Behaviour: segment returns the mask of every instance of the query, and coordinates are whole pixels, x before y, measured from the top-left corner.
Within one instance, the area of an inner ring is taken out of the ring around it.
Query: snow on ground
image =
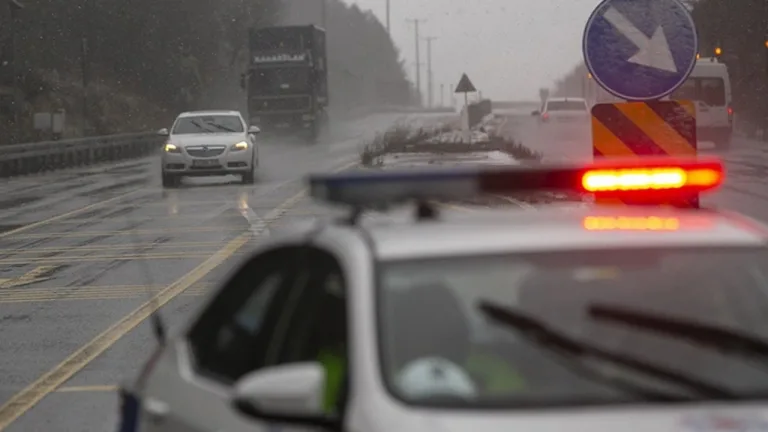
[[[396,153],[386,154],[381,157],[381,166],[386,167],[395,167],[446,166],[489,165],[495,166],[502,165],[518,165],[520,162],[511,156],[503,152],[497,151],[490,151],[488,152],[456,153],[445,154],[433,153]]]

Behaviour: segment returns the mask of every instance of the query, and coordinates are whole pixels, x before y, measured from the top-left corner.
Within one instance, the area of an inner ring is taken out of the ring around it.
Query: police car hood
[[[499,413],[484,410],[457,412],[446,414],[437,412],[425,413],[417,423],[397,430],[425,430],[447,432],[466,432],[470,431],[495,432],[523,431],[528,432],[614,432],[620,431],[645,432],[759,432],[768,431],[768,405],[762,404],[731,406],[712,404],[695,406],[683,408],[673,405],[663,408],[639,407],[599,407],[564,409],[530,409],[510,410]]]

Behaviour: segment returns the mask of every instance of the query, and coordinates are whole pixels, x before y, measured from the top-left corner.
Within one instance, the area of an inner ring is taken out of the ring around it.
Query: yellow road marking
[[[232,227],[202,226],[204,227],[182,227],[151,229],[125,230],[101,231],[54,232],[52,233],[42,233],[26,234],[13,237],[19,239],[35,239],[40,238],[44,239],[55,238],[72,238],[83,237],[141,235],[152,235],[176,233],[222,232],[220,233],[241,232],[243,228]]]
[[[127,285],[123,286],[92,286],[70,287],[12,289],[0,290],[0,304],[11,303],[18,303],[62,301],[106,300],[138,298],[154,295],[166,287],[161,285]],[[187,289],[182,295],[189,296],[199,296],[205,294],[213,285],[209,283],[199,283]]]
[[[145,254],[104,255],[84,256],[74,255],[50,257],[36,257],[0,259],[0,265],[14,265],[34,263],[59,263],[63,264],[85,262],[116,261],[155,260],[205,258],[209,257],[211,253],[194,253],[184,252],[182,253],[173,253],[153,254],[149,253]]]
[[[18,277],[9,279],[5,279],[0,282],[0,289],[11,288],[26,285],[51,279],[51,276],[42,276],[52,272],[60,266],[40,266]],[[1,259],[0,263],[2,263]]]
[[[220,247],[223,241],[210,241],[206,242],[202,241],[200,242],[177,242],[155,243],[139,243],[133,244],[129,243],[119,244],[91,245],[84,246],[56,247],[39,247],[12,249],[0,249],[0,254],[15,254],[13,255],[60,252],[63,253],[69,252],[92,251],[134,250],[150,249],[151,250],[161,249],[192,248],[196,249],[209,247],[212,248]]]
[[[199,221],[210,221],[213,219],[218,219],[201,226],[210,225],[213,223],[220,223],[220,218],[227,218],[238,221],[241,217],[240,212],[228,214],[222,213],[216,216],[195,214],[171,216],[154,216],[143,213],[141,217],[130,217],[131,222],[151,224],[158,226],[173,228],[183,228],[184,226],[179,224],[189,223],[191,224],[198,223],[198,225],[191,225],[188,227],[193,229],[200,226]],[[66,225],[76,225],[95,224],[107,222],[102,218],[94,218],[92,219],[71,219],[58,222],[57,224]],[[248,206],[255,211],[270,210],[276,206],[255,206]],[[313,215],[314,211],[298,211],[297,214]],[[238,210],[239,204],[233,203],[231,210]]]
[[[91,204],[81,208],[65,213],[40,221],[33,223],[8,231],[0,233],[0,238],[3,238],[16,235],[16,234],[27,231],[31,229],[47,225],[51,223],[84,213],[90,210],[104,206],[108,204],[116,202],[128,197],[144,191],[144,189],[138,189],[125,193],[106,200]]]
[[[57,393],[78,392],[110,392],[117,391],[119,387],[115,385],[92,385],[88,386],[72,386],[62,387],[56,390]]]
[[[224,233],[241,232],[242,228],[235,227],[209,226],[185,227],[173,226],[175,227],[147,229],[126,230],[94,231],[58,232],[25,234],[13,237],[16,239],[44,239],[69,238],[108,236],[112,237],[117,236],[133,236],[166,234],[183,233],[187,234],[192,233],[205,233],[209,232]],[[266,218],[260,218],[268,222],[275,221]],[[315,216],[318,214],[307,213],[306,216]],[[258,208],[253,209],[258,211]],[[300,213],[297,215],[304,215]]]
[[[35,405],[44,397],[54,391],[74,375],[160,308],[199,281],[248,243],[253,236],[261,234],[267,228],[265,224],[257,231],[249,231],[238,236],[213,255],[187,274],[155,295],[149,300],[137,308],[77,350],[63,361],[51,369],[25,388],[13,396],[0,407],[0,432]],[[269,213],[264,219],[277,219],[306,195],[306,191],[302,190]]]

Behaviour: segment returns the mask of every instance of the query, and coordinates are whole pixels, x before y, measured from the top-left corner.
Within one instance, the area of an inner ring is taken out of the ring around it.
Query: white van
[[[670,95],[671,100],[693,100],[696,104],[697,137],[699,141],[713,141],[718,149],[726,149],[730,147],[733,125],[733,117],[731,86],[727,66],[713,58],[701,58],[697,62],[691,75],[683,85]]]

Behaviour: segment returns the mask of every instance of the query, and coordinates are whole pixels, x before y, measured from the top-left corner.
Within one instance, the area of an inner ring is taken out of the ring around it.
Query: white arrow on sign
[[[676,73],[678,72],[668,42],[661,26],[657,27],[650,39],[614,7],[610,7],[603,15],[606,20],[638,47],[639,51],[627,61],[640,65]]]

